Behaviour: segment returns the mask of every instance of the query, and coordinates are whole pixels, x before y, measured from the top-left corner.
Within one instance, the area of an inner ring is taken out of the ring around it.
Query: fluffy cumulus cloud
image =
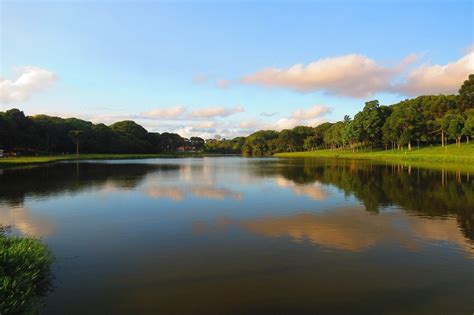
[[[404,59],[400,64],[395,67],[383,67],[373,60],[365,56],[356,54],[350,54],[342,56],[320,59],[307,65],[297,64],[285,69],[273,68],[264,69],[242,78],[242,83],[252,84],[270,87],[281,87],[288,88],[304,92],[323,91],[332,94],[354,97],[366,97],[380,91],[386,90],[390,85],[392,78],[405,66],[414,59],[412,55]]]
[[[265,129],[279,130],[295,128],[297,126],[316,126],[322,123],[327,121],[327,120],[321,117],[316,118],[308,120],[304,120],[296,119],[292,117],[285,117],[280,119],[274,123],[269,125],[269,127]]]
[[[296,126],[304,125],[307,126],[315,126],[320,124],[326,121],[324,118],[325,115],[331,112],[331,108],[327,106],[323,105],[315,105],[311,107],[306,109],[299,109],[293,112],[291,116],[282,118],[270,126],[272,130],[273,129],[279,130],[286,129],[290,129]]]
[[[239,126],[241,128],[249,133],[261,129],[268,129],[277,130],[290,129],[296,126],[304,125],[307,126],[315,126],[320,124],[326,121],[325,116],[331,112],[331,108],[325,105],[315,105],[305,109],[298,109],[293,112],[290,116],[283,117],[273,122],[265,122],[258,120],[252,119],[240,121]]]
[[[0,78],[0,102],[7,103],[14,103],[28,100],[34,93],[42,90],[52,85],[57,79],[56,74],[49,70],[33,66],[26,66],[19,69],[19,75],[17,79],[11,80]]]
[[[354,54],[320,59],[307,65],[298,64],[285,68],[267,68],[243,77],[240,82],[261,86],[286,88],[302,92],[311,92],[320,91],[331,94],[348,97],[365,98],[379,92],[395,93],[410,96],[414,96],[426,94],[456,93],[463,81],[467,79],[468,75],[474,72],[474,50],[471,46],[462,58],[445,64],[437,64],[425,63],[413,68],[414,63],[420,59],[420,55],[414,54],[409,55],[393,66],[384,66],[374,60],[362,55]]]
[[[393,87],[393,91],[406,95],[414,96],[426,94],[446,94],[457,93],[463,81],[467,79],[469,74],[474,73],[474,49],[472,46],[467,54],[458,60],[443,65],[435,64],[424,64],[416,68],[409,72],[404,82]]]

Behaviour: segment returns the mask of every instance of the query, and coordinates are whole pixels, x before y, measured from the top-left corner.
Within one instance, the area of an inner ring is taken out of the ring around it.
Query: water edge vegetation
[[[12,235],[7,235],[7,227],[0,227],[0,314],[36,314],[42,306],[41,297],[45,296],[51,288],[51,273],[50,269],[53,261],[53,256],[48,247],[39,240],[31,237],[23,237]]]

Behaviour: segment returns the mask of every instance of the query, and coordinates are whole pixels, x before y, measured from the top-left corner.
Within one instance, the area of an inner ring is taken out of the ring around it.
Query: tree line
[[[78,151],[86,153],[149,153],[176,152],[181,146],[190,150],[200,151],[204,149],[204,140],[198,137],[184,138],[177,134],[168,132],[162,133],[149,132],[137,123],[129,120],[117,122],[109,126],[100,123],[96,124],[76,118],[63,118],[44,115],[27,116],[21,111],[17,109],[12,109],[0,113],[0,148],[8,152],[20,152],[24,154],[45,154],[74,153]]]
[[[117,122],[109,126],[100,123],[96,124],[76,118],[63,118],[44,115],[26,116],[18,108],[0,112],[0,149],[27,154],[51,154],[80,152],[93,153],[151,153],[174,152],[180,149],[188,151],[202,151],[214,153],[228,153],[259,156],[283,152],[306,151],[321,149],[359,150],[364,149],[406,149],[411,150],[414,146],[455,143],[460,146],[463,140],[468,143],[474,132],[474,73],[461,86],[458,95],[428,95],[405,100],[393,105],[382,105],[376,100],[366,102],[364,108],[353,117],[345,116],[343,120],[335,123],[326,122],[315,127],[301,126],[280,131],[262,130],[253,133],[246,137],[239,137],[232,139],[203,139],[198,137],[184,138],[175,133],[163,133],[149,132],[137,123],[129,120]]]
[[[303,126],[298,126],[292,129],[286,129],[279,132],[271,130],[263,130],[255,132],[247,137],[228,140],[213,141],[212,146],[215,151],[226,151],[230,148],[236,148],[236,144],[242,144],[240,152],[245,155],[269,155],[280,152],[310,151],[320,149],[335,149],[356,151],[362,149],[385,149],[412,150],[413,146],[440,144],[444,146],[450,143],[456,143],[459,147],[462,141],[469,142],[474,132],[474,76],[472,73],[461,87],[457,95],[435,95],[421,96],[411,99],[407,99],[396,104],[386,106],[382,105],[376,100],[366,102],[364,108],[353,117],[345,116],[343,120],[335,123],[327,122],[315,127]]]

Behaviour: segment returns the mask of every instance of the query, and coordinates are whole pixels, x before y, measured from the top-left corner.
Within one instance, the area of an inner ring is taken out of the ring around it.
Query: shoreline
[[[454,143],[445,148],[439,146],[433,147],[413,148],[411,151],[385,150],[354,152],[347,150],[343,151],[340,149],[333,150],[329,149],[323,149],[314,151],[292,152],[287,152],[274,154],[273,157],[280,158],[309,158],[330,159],[363,160],[379,162],[402,163],[408,163],[414,166],[418,166],[426,168],[441,169],[458,170],[474,172],[474,144],[463,144],[458,148]],[[32,156],[27,156],[0,158],[0,169],[15,167],[42,165],[65,161],[99,160],[116,160],[139,159],[168,158],[208,157],[225,156],[242,156],[237,154],[197,153],[169,153],[147,154],[82,154],[78,157],[72,154],[68,155]]]
[[[274,153],[274,157],[281,158],[317,158],[355,160],[363,160],[379,162],[402,163],[408,163],[412,165],[426,168],[441,169],[458,170],[474,172],[474,144],[463,144],[458,148],[454,143],[445,148],[438,146],[434,147],[414,148],[410,151],[386,150],[355,152],[338,150],[325,149],[313,151],[297,152]]]
[[[61,155],[39,156],[28,156],[12,157],[0,158],[0,168],[36,165],[46,164],[67,161],[96,160],[98,161],[103,160],[117,160],[140,159],[167,158],[177,158],[200,157],[225,156],[231,156],[232,154],[199,153],[160,153],[158,154],[82,154],[78,156],[74,155]]]

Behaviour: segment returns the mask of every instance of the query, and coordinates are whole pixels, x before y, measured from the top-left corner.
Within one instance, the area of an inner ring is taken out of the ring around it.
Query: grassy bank
[[[418,149],[415,147],[410,151],[406,150],[402,151],[397,150],[367,151],[357,152],[338,150],[321,150],[302,152],[280,153],[274,155],[277,157],[282,157],[289,158],[293,157],[304,158],[331,158],[354,159],[359,159],[383,161],[391,161],[412,162],[420,166],[435,167],[444,167],[452,169],[454,168],[468,170],[474,170],[474,144],[462,144],[460,148],[453,144],[445,148],[440,146],[426,147]]]
[[[27,237],[7,236],[0,230],[0,314],[33,314],[38,312],[41,307],[40,297],[44,296],[50,288],[51,279],[50,270],[52,259],[52,255],[46,246],[36,239]]]
[[[82,154],[78,157],[75,155],[62,155],[40,156],[28,156],[16,157],[0,158],[0,167],[15,166],[42,164],[61,161],[82,160],[99,160],[122,159],[138,159],[161,158],[186,157],[201,156],[210,156],[213,154],[193,153],[165,153],[163,154]]]

